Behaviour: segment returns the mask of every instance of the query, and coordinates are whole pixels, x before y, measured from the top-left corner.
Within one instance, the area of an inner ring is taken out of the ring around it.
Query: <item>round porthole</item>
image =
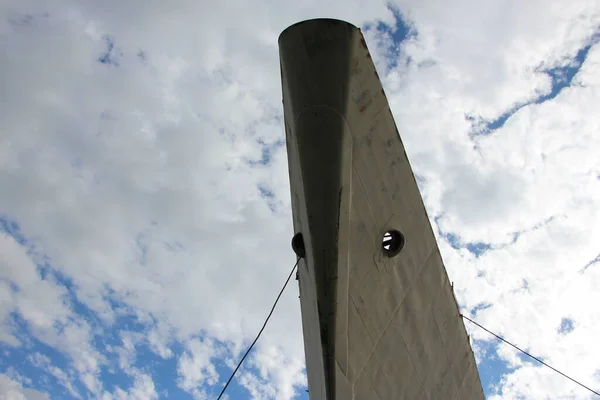
[[[393,257],[397,255],[401,252],[405,245],[405,239],[404,235],[400,232],[396,230],[389,230],[384,233],[382,240],[382,250],[387,257]]]
[[[298,233],[293,236],[292,241],[292,248],[293,250],[299,258],[304,258],[306,253],[305,246],[302,233]]]

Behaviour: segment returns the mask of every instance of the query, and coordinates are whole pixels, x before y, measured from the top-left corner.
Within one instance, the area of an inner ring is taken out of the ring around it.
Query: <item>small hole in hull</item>
[[[304,258],[306,253],[305,246],[302,233],[296,233],[292,239],[292,248],[293,250],[299,258]]]
[[[382,250],[387,257],[393,257],[397,255],[401,252],[405,245],[405,239],[404,235],[400,232],[396,230],[389,230],[384,233],[382,240]]]

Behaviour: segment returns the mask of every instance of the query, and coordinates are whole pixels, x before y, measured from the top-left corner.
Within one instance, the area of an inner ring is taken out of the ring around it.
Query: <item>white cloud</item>
[[[118,359],[119,367],[123,370],[129,370],[135,362],[136,352],[136,346],[142,342],[143,338],[143,334],[138,332],[125,331],[120,333],[120,337],[122,345],[114,349],[118,355]]]
[[[254,354],[248,364],[255,367],[258,371],[258,376],[251,373],[245,373],[239,378],[240,384],[248,390],[251,394],[253,399],[259,399],[272,397],[286,399],[295,397],[299,392],[293,388],[304,387],[307,385],[306,377],[303,372],[304,368],[304,363],[300,360],[295,359],[289,360],[286,359],[286,354],[282,352],[282,349],[275,346],[264,345]]]
[[[163,359],[176,356],[171,344],[186,344],[184,355],[177,355],[181,387],[197,394],[218,381],[214,364],[219,357],[235,362],[257,332],[294,259],[288,243],[292,233],[285,147],[274,145],[269,166],[250,166],[247,160],[261,160],[263,148],[283,139],[276,35],[289,24],[313,16],[335,16],[360,24],[381,19],[393,24],[392,13],[381,3],[364,2],[260,3],[250,9],[241,3],[172,2],[60,1],[42,7],[37,1],[17,1],[0,5],[0,89],[5,100],[0,108],[0,187],[7,188],[0,197],[1,215],[17,222],[35,250],[29,253],[10,236],[0,236],[0,341],[18,347],[23,339],[9,317],[15,310],[26,321],[36,339],[67,354],[78,378],[97,396],[127,396],[123,388],[107,394],[97,374],[109,361],[93,343],[94,337],[113,330],[124,342],[116,349],[121,369],[135,375],[132,392],[154,396],[152,377],[134,368],[137,345],[146,345]],[[600,24],[600,10],[596,1],[543,2],[403,1],[396,2],[417,34],[402,45],[402,62],[385,70],[383,53],[390,54],[390,39],[367,32],[396,120],[425,197],[427,209],[444,233],[454,233],[462,243],[487,242],[493,247],[480,257],[450,247],[440,234],[440,245],[460,302],[468,309],[485,302],[493,305],[477,314],[479,321],[587,380],[595,383],[593,328],[600,317],[589,305],[597,303],[598,267],[579,272],[600,253],[598,137],[599,123],[597,116],[600,50],[594,45],[571,87],[545,103],[525,105],[490,136],[473,136],[477,119],[494,120],[508,110],[550,92],[550,78],[541,70],[568,63]],[[258,373],[241,375],[240,382],[258,395],[289,399],[305,379],[301,374],[303,352],[297,291],[289,287],[249,362]],[[525,365],[501,381],[506,398],[523,394],[530,398],[571,394],[572,385],[557,378],[549,385],[544,371]],[[42,280],[35,263],[43,258],[68,280],[78,300],[98,314],[101,327],[74,313],[69,292],[52,275]],[[569,315],[576,327],[568,336],[555,333],[562,317]],[[257,185],[265,185],[274,193],[275,213],[261,197]],[[146,328],[137,333],[118,325],[123,318],[134,318]],[[113,42],[109,57],[120,66],[98,63]],[[487,339],[482,332],[469,328],[473,337]],[[503,359],[515,357],[500,347]]]
[[[154,382],[151,376],[135,369],[129,372],[129,376],[133,377],[133,385],[126,391],[119,387],[117,387],[113,393],[104,392],[102,396],[102,400],[127,400],[146,399],[150,400],[159,398],[155,388]]]
[[[214,364],[215,357],[219,356],[219,352],[212,341],[205,339],[206,340],[191,339],[187,344],[187,349],[178,361],[177,371],[179,376],[177,384],[180,388],[200,399],[205,398],[206,394],[203,388],[204,385],[213,386],[219,382],[219,377]]]
[[[12,301],[3,303],[0,314],[3,318],[0,322],[0,326],[4,327],[2,336],[10,338],[7,343],[11,345],[19,345],[16,341],[10,339],[16,327],[11,322],[10,313],[18,313],[35,339],[66,353],[73,362],[73,366],[82,376],[86,376],[85,381],[91,389],[102,386],[95,375],[99,372],[99,365],[102,361],[102,357],[90,344],[92,337],[89,324],[80,317],[73,313],[67,294],[67,290],[49,274],[43,279],[27,249],[16,242],[12,236],[2,233],[0,237],[0,254],[4,255],[0,261],[0,277],[7,283],[2,286]]]
[[[48,394],[44,393],[31,389],[25,388],[19,383],[13,380],[4,374],[0,374],[0,400],[48,400],[49,398]]]
[[[173,352],[168,346],[168,340],[169,336],[168,332],[161,332],[160,329],[152,329],[147,335],[148,343],[153,352],[157,353],[161,358],[165,359],[169,358],[173,356]]]
[[[42,369],[47,372],[51,375],[56,378],[60,385],[61,385],[67,389],[70,395],[74,398],[82,398],[78,391],[74,387],[72,382],[73,380],[73,376],[68,374],[57,366],[53,365],[50,358],[40,353],[34,353],[27,358],[35,367]]]
[[[6,370],[4,375],[21,385],[25,385],[30,386],[32,385],[32,381],[31,379],[27,377],[22,375],[18,372],[12,367],[8,367]]]

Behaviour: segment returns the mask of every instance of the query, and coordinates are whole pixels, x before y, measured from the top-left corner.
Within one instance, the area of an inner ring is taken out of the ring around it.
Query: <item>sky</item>
[[[190,1],[1,0],[0,15],[0,399],[214,399],[260,328],[295,259],[289,243],[293,234],[281,96],[277,37],[288,26],[305,18],[326,17],[344,19],[361,27],[374,59],[419,186],[462,312],[595,390],[600,390],[600,190],[600,4],[597,0],[544,1],[496,0],[303,1]],[[297,283],[292,280],[262,336],[227,392],[229,399],[308,399]],[[592,399],[591,394],[466,322],[488,399]]]

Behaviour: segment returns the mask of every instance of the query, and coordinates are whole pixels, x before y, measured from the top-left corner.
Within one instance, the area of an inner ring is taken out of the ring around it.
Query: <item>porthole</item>
[[[305,246],[302,233],[297,233],[293,236],[292,241],[292,248],[296,255],[300,258],[304,258],[306,253]]]
[[[400,232],[396,230],[389,230],[384,233],[382,240],[382,250],[385,255],[389,257],[393,257],[397,255],[401,252],[405,245],[405,239],[404,235]]]

